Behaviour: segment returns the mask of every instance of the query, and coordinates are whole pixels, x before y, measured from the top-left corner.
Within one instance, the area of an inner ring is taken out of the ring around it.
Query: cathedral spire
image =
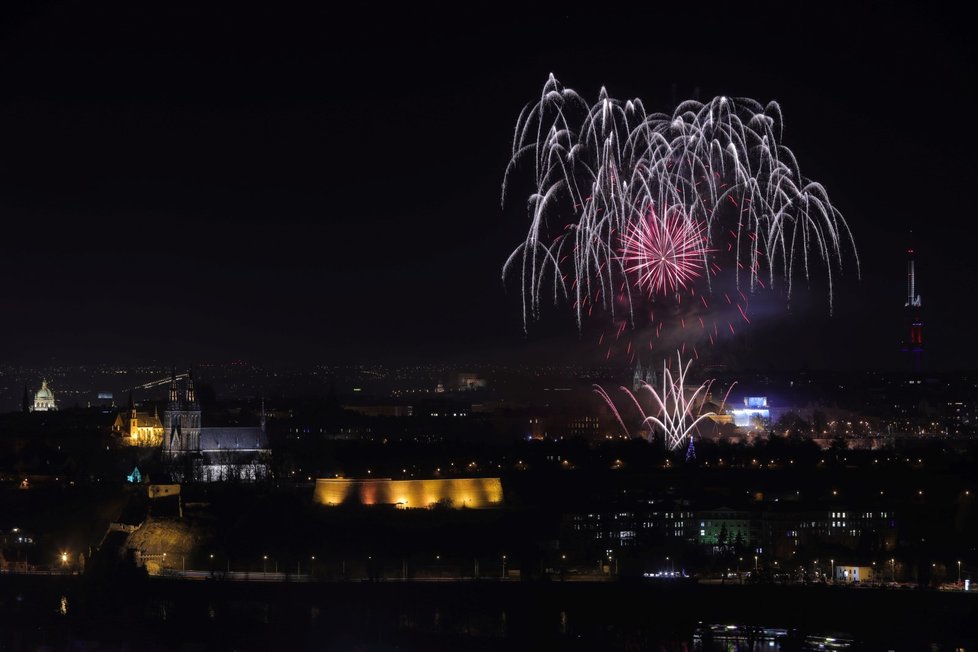
[[[175,367],[171,368],[171,381],[169,393],[169,403],[174,406],[179,403],[179,395],[176,376]]]
[[[192,371],[188,371],[188,376],[186,394],[186,401],[188,405],[193,405],[197,402],[194,385],[193,375]]]

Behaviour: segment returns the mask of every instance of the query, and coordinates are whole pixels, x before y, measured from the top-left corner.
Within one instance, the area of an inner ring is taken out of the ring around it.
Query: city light
[[[0,649],[179,649],[655,649],[722,650],[972,649],[978,636],[970,595],[978,553],[978,510],[969,495],[978,475],[978,357],[968,288],[978,275],[972,202],[978,131],[970,127],[974,29],[968,6],[810,8],[672,3],[463,11],[358,3],[297,13],[271,3],[227,9],[134,3],[99,9],[61,2],[54,10],[17,11],[0,35],[3,84],[4,350],[0,371]]]

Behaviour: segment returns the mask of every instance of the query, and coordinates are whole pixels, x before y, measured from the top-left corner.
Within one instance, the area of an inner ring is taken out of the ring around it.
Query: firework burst
[[[705,409],[712,381],[701,384],[694,388],[687,387],[686,382],[691,360],[683,364],[682,356],[677,352],[676,375],[672,373],[667,363],[663,363],[661,389],[643,382],[636,394],[623,387],[619,388],[627,398],[629,404],[635,407],[641,417],[640,429],[649,429],[650,440],[658,431],[662,436],[667,450],[675,450],[687,445],[700,424],[717,414]],[[604,400],[612,411],[623,430],[630,434],[620,411],[606,390],[595,384],[594,389]],[[639,399],[646,393],[651,397],[651,410],[646,410]]]
[[[858,275],[859,262],[849,228],[822,185],[803,176],[793,153],[782,142],[782,115],[776,101],[764,105],[747,98],[718,97],[705,104],[686,100],[670,114],[647,112],[641,100],[616,101],[603,88],[596,103],[590,104],[574,91],[561,86],[551,74],[538,101],[524,108],[515,127],[511,159],[502,181],[504,205],[511,178],[520,168],[531,167],[533,190],[527,200],[530,224],[526,237],[505,262],[502,276],[519,275],[525,327],[539,316],[544,299],[572,305],[578,326],[596,310],[609,314],[613,322],[637,326],[649,295],[688,290],[702,297],[713,294],[720,269],[733,277],[720,291],[745,297],[738,305],[746,320],[746,295],[781,283],[789,300],[798,272],[808,280],[817,262],[825,270],[831,307],[833,274],[841,270],[845,251],[851,249]],[[667,207],[656,223],[649,220],[649,207]],[[680,243],[671,245],[667,235],[677,237]]]
[[[623,238],[622,258],[625,273],[634,274],[636,286],[644,289],[649,297],[674,294],[702,275],[708,253],[703,225],[693,220],[686,219],[678,208],[673,208],[660,218],[651,208],[646,216],[629,224]]]

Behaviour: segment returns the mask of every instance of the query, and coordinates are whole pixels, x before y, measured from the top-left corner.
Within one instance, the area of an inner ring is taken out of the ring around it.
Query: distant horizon
[[[461,373],[466,371],[475,372],[481,368],[499,370],[564,369],[617,370],[633,370],[637,364],[614,360],[602,361],[541,361],[532,359],[499,361],[450,358],[440,359],[429,358],[423,361],[397,360],[330,361],[326,360],[302,362],[234,359],[200,361],[175,365],[168,361],[147,359],[131,362],[50,360],[46,362],[20,363],[7,362],[0,364],[0,375],[6,370],[33,371],[62,369],[79,370],[87,368],[120,370],[126,373],[148,373],[151,369],[168,375],[173,368],[179,375],[190,371],[197,377],[205,377],[209,368],[229,369],[238,366],[259,369],[302,372],[327,369],[350,370],[375,367],[398,369],[447,369]],[[978,374],[978,368],[930,369],[925,366],[920,372],[909,369],[863,367],[849,368],[797,366],[763,366],[731,365],[720,362],[694,361],[693,370],[701,374],[708,369],[721,369],[725,373],[764,374],[811,374],[815,375],[880,374],[891,376],[943,376],[959,374]],[[652,364],[652,368],[661,368],[664,358]]]

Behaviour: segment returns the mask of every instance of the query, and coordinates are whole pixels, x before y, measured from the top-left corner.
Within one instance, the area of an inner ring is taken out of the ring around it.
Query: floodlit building
[[[130,395],[129,406],[127,410],[118,414],[113,424],[113,431],[120,435],[124,444],[132,446],[143,446],[150,447],[159,446],[163,443],[164,427],[155,409],[152,413],[137,411]]]
[[[655,370],[652,365],[645,367],[641,364],[640,358],[636,363],[633,372],[632,391],[637,392],[646,385],[650,385],[654,387],[657,385],[657,376]]]
[[[835,565],[834,568],[835,575],[834,580],[837,582],[853,583],[862,582],[870,582],[874,579],[872,566],[861,566]]]
[[[206,482],[227,481],[256,481],[268,476],[268,462],[270,458],[270,451],[264,425],[264,417],[261,425],[256,427],[201,427],[200,432],[200,452],[202,460],[201,479]]]
[[[179,390],[175,370],[172,375],[168,399],[163,418],[164,435],[163,448],[164,457],[172,459],[184,457],[198,453],[200,448],[201,410],[197,400],[192,376],[188,377],[184,393]]]
[[[479,509],[501,507],[503,502],[503,492],[500,478],[492,477],[477,478],[392,480],[388,478],[364,479],[316,479],[314,502],[327,506],[350,505],[378,506],[385,505],[406,509],[437,507]]]
[[[49,389],[46,379],[42,381],[42,386],[35,394],[33,404],[30,409],[33,412],[56,411],[57,407],[54,395],[50,388]]]
[[[771,414],[766,397],[760,397],[750,396],[744,398],[744,407],[730,410],[734,421],[735,425],[739,427],[752,427],[758,423],[765,424],[771,421]]]
[[[180,392],[175,372],[171,380],[168,400],[163,419],[163,458],[169,461],[175,475],[185,480],[200,480],[205,482],[226,481],[255,481],[267,476],[271,453],[265,428],[265,416],[263,407],[259,426],[246,427],[202,427],[201,407],[196,398],[192,375],[188,375],[185,391]]]

